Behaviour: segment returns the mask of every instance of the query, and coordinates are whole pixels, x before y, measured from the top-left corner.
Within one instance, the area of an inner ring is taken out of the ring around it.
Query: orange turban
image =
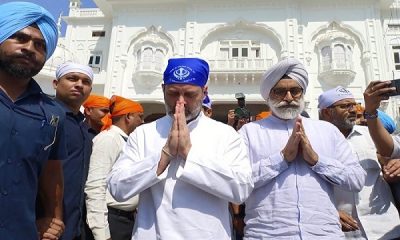
[[[256,115],[256,120],[260,120],[268,117],[271,115],[271,111],[263,111]]]
[[[355,107],[355,109],[357,113],[358,114],[362,114],[364,112],[364,108],[361,104],[357,104]]]
[[[113,95],[110,100],[110,114],[106,115],[110,118],[105,122],[107,123],[103,126],[102,130],[107,129],[109,129],[112,124],[112,122],[111,118],[117,116],[123,115],[131,113],[135,113],[137,112],[142,113],[144,112],[143,108],[139,103],[116,95]]]
[[[86,108],[95,107],[107,107],[107,109],[110,105],[110,100],[107,98],[103,96],[94,95],[90,95],[87,100],[83,103],[83,107]]]

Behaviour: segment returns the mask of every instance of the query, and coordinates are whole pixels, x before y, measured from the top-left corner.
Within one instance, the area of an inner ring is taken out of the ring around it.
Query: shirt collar
[[[348,136],[347,138],[348,140],[351,136],[356,135],[363,135],[362,128],[361,126],[356,125],[354,126],[353,126],[352,130]]]
[[[35,95],[44,94],[38,83],[32,78],[31,79],[28,84],[26,91],[19,97],[18,98],[17,100],[22,99],[26,97]]]
[[[113,125],[111,125],[110,130],[117,132],[117,133],[126,138],[128,138],[128,136],[122,129],[117,126]]]

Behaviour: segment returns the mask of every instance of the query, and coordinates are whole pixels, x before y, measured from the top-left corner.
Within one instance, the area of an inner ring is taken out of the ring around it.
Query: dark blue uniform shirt
[[[26,92],[24,93],[14,102],[0,89],[0,239],[8,239],[17,240],[28,239],[36,239],[37,236],[35,207],[38,185],[39,176],[47,160],[60,160],[65,159],[66,155],[65,139],[63,125],[65,118],[65,114],[56,102],[44,94],[37,83],[32,79],[29,84]]]
[[[75,115],[61,102],[57,101],[64,110],[66,114],[65,128],[67,152],[67,158],[63,161],[64,183],[64,223],[66,227],[63,235],[61,239],[66,240],[70,240],[80,235],[83,222],[82,223],[84,200],[84,187],[87,177],[90,157],[92,149],[92,138],[89,134],[89,128],[87,124],[83,122],[84,118],[83,114],[79,112],[79,113]]]

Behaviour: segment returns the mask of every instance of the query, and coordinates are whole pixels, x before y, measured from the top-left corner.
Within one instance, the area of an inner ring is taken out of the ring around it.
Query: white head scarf
[[[329,107],[338,101],[345,99],[354,98],[353,94],[348,90],[341,86],[336,87],[336,88],[326,91],[319,96],[318,101],[318,108],[320,109],[324,109]]]
[[[260,92],[263,98],[266,100],[268,99],[271,90],[284,75],[286,75],[298,82],[298,83],[303,89],[304,94],[308,85],[308,74],[303,64],[299,60],[292,58],[288,58],[283,60],[282,60],[268,69],[262,78],[262,82],[260,88]]]
[[[94,75],[93,77],[93,72],[92,68],[86,65],[70,62],[67,62],[60,65],[59,65],[56,71],[56,79],[58,80],[65,75],[69,73],[74,72],[82,73],[86,75],[93,81]]]

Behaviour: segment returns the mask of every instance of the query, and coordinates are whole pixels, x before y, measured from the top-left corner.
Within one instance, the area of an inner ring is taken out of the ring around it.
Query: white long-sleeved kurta
[[[134,211],[138,203],[138,196],[135,196],[124,202],[116,202],[111,196],[106,187],[106,177],[111,170],[113,165],[117,159],[125,143],[124,138],[128,138],[128,136],[123,130],[113,124],[110,129],[100,132],[93,140],[93,148],[89,166],[88,177],[85,186],[86,199],[87,217],[87,221],[95,239],[96,240],[106,240],[110,238],[110,231],[108,221],[108,211],[107,206],[112,207],[126,211]]]
[[[389,185],[383,178],[380,165],[377,158],[376,149],[367,127],[363,126],[354,126],[352,131],[347,138],[352,148],[353,152],[357,157],[361,165],[367,173],[365,185],[360,192],[350,192],[335,188],[334,190],[336,203],[338,210],[344,211],[358,221],[360,230],[347,232],[345,233],[346,239],[360,240],[361,239],[375,239],[386,240],[400,238],[400,220],[398,212],[395,206],[392,194]]]
[[[244,138],[249,151],[249,157],[252,164],[254,189],[246,202],[245,235],[245,240],[269,239],[343,239],[338,213],[335,207],[333,197],[333,185],[337,186],[350,191],[360,191],[364,184],[366,173],[355,158],[347,141],[339,130],[330,123],[306,118],[302,118],[303,125],[307,136],[314,150],[318,155],[319,159],[316,165],[311,167],[299,154],[290,165],[283,159],[281,152],[285,146],[293,130],[294,120],[285,121],[271,116],[265,119],[244,125],[239,131]]]
[[[188,124],[192,146],[186,160],[178,159],[172,159],[169,166],[160,176],[156,175],[157,166],[161,156],[161,149],[165,145],[172,123],[172,117],[166,116],[151,123],[140,126],[130,135],[121,155],[115,164],[108,178],[108,188],[115,199],[122,201],[140,193],[137,219],[135,225],[133,239],[198,240],[230,240],[230,230],[228,202],[241,203],[248,197],[253,187],[250,164],[243,141],[233,128],[204,116],[201,112],[199,117]]]

